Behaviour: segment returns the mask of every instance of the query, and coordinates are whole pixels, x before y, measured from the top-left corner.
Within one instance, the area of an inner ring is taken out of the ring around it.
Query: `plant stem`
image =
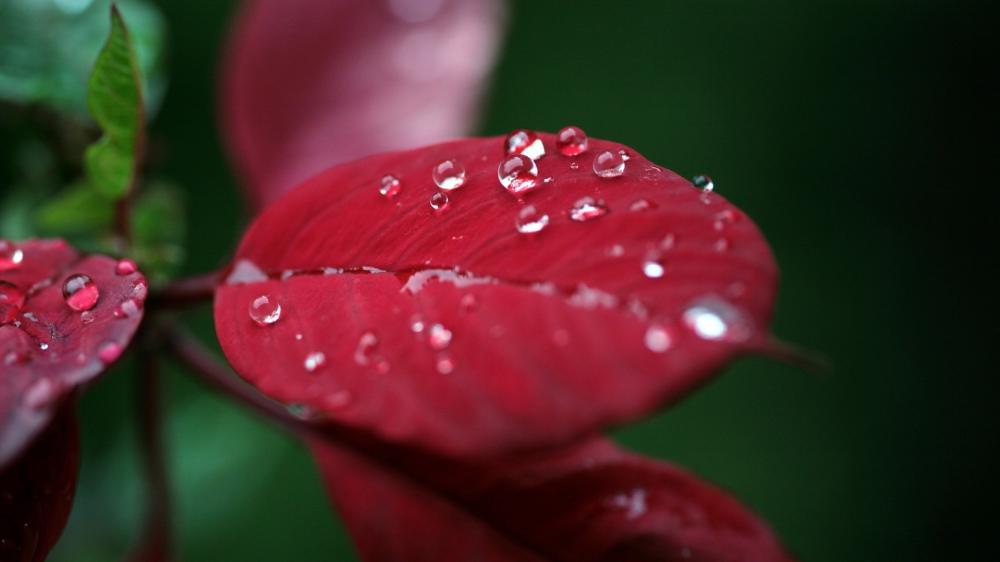
[[[153,305],[161,309],[172,309],[183,308],[211,301],[222,274],[221,270],[179,279],[174,281],[162,289],[154,292],[149,296]]]

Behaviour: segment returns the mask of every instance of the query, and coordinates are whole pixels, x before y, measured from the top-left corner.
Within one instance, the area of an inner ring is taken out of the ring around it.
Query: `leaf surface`
[[[447,0],[436,2],[346,0],[248,0],[233,29],[226,58],[219,105],[226,140],[253,203],[258,208],[329,165],[380,152],[413,147],[466,133],[475,116],[481,87],[495,59],[503,17],[500,3],[493,0]]]
[[[389,441],[412,443],[450,454],[487,454],[554,443],[644,415],[682,396],[736,356],[759,346],[766,337],[778,274],[766,241],[748,218],[717,194],[704,194],[682,178],[616,143],[591,139],[591,150],[574,159],[554,153],[552,135],[541,135],[551,154],[538,161],[538,179],[553,178],[519,200],[503,189],[496,174],[504,146],[501,138],[471,139],[371,157],[334,168],[314,178],[268,208],[250,228],[237,251],[234,271],[216,293],[215,316],[218,336],[227,357],[238,373],[271,397],[333,423],[371,431]],[[465,185],[449,193],[450,203],[443,213],[432,210],[428,200],[437,192],[430,169],[449,157],[461,161],[467,170]],[[596,154],[606,150],[631,152],[623,176],[609,179],[596,176],[590,166]],[[515,230],[515,221],[528,204],[550,217],[547,228],[531,236]],[[572,209],[588,196],[608,213],[581,223],[570,219]],[[380,177],[394,173],[403,187],[394,199],[379,195]],[[651,260],[663,268],[659,275],[647,267]]]

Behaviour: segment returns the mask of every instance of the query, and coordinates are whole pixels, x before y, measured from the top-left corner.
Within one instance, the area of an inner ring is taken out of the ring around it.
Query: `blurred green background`
[[[988,49],[996,20],[981,3],[825,0],[568,2],[513,2],[509,33],[479,131],[494,135],[520,126],[551,131],[572,122],[594,136],[619,140],[684,175],[710,173],[719,191],[752,215],[772,244],[784,274],[774,331],[783,338],[828,355],[836,368],[820,378],[763,360],[745,360],[671,411],[617,432],[621,442],[648,454],[675,461],[730,489],[765,516],[802,561],[983,559],[996,516],[985,515],[997,495],[986,480],[996,472],[988,457],[996,445],[987,332],[992,297],[975,294],[997,250],[983,251],[996,210],[988,201],[995,184],[983,163],[995,161],[997,110],[986,89],[997,69]],[[349,540],[331,512],[310,461],[299,445],[173,371],[169,377],[169,439],[182,559],[188,562],[231,560],[356,560]],[[164,0],[159,3],[169,31],[169,83],[153,128],[162,173],[186,191],[189,231],[187,271],[198,272],[219,266],[233,246],[246,219],[215,128],[214,91],[220,45],[236,1]],[[79,562],[119,560],[135,537],[141,502],[128,366],[93,388],[83,399],[85,456],[76,511],[52,561]],[[212,331],[208,310],[192,320],[207,338]]]

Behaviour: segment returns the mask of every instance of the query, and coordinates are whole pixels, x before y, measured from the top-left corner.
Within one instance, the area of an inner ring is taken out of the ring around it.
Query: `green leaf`
[[[38,228],[44,233],[65,236],[76,234],[87,234],[107,231],[111,229],[113,217],[113,207],[105,197],[83,184],[76,184],[46,202],[37,212],[35,217]]]
[[[132,255],[142,266],[144,272],[154,285],[167,281],[176,273],[184,258],[184,240],[186,232],[186,219],[184,203],[180,189],[174,185],[163,182],[156,182],[145,188],[134,203],[132,218],[132,227],[133,241]]]
[[[123,19],[117,7],[112,4],[111,15],[111,32],[105,45],[98,56],[88,87],[88,106],[93,116],[104,132],[104,136],[95,144],[89,147],[85,155],[85,164],[89,182],[92,188],[110,198],[120,198],[126,196],[136,180],[138,162],[144,140],[144,113],[140,73],[135,54]]]

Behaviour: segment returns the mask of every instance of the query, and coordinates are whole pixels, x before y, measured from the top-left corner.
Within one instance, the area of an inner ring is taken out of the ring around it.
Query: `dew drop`
[[[448,159],[436,165],[432,170],[432,178],[434,182],[440,189],[448,191],[458,189],[464,185],[466,177],[466,172],[464,166],[458,161],[454,159]]]
[[[607,207],[602,203],[597,201],[593,198],[588,196],[577,200],[569,213],[570,219],[577,222],[585,222],[603,216],[608,213]]]
[[[114,362],[121,356],[123,349],[118,343],[112,342],[106,342],[100,346],[97,352],[98,358],[106,365]]]
[[[664,275],[665,269],[663,264],[657,259],[648,259],[642,263],[642,268],[644,275],[648,278],[655,279],[660,278]]]
[[[87,325],[92,323],[96,318],[96,317],[93,311],[85,311],[80,314],[80,319],[82,324]]]
[[[504,159],[498,167],[498,178],[502,186],[510,193],[514,195],[519,195],[530,191],[540,185],[537,179],[538,173],[537,165],[533,159],[521,154],[513,154]]]
[[[684,324],[700,338],[713,341],[741,341],[747,339],[751,333],[751,327],[748,321],[741,311],[726,301],[718,297],[710,296],[697,300],[687,307],[683,314]]]
[[[396,177],[390,174],[382,177],[380,181],[379,193],[390,200],[399,194],[402,186],[400,180]]]
[[[432,210],[437,213],[440,213],[446,210],[449,204],[449,197],[443,192],[437,192],[431,196],[429,203]]]
[[[23,261],[24,255],[23,251],[19,249],[11,242],[7,240],[0,239],[0,272],[11,270],[19,267]]]
[[[511,155],[516,154],[525,156],[533,160],[537,160],[545,155],[545,149],[544,144],[540,137],[532,131],[522,129],[518,129],[507,135],[505,142],[505,150],[506,154]]]
[[[644,342],[647,349],[655,353],[664,353],[672,347],[673,343],[673,339],[666,327],[660,324],[652,324],[647,329],[644,336]]]
[[[135,318],[139,313],[141,308],[135,300],[131,299],[125,299],[115,310],[113,315],[117,318]]]
[[[39,349],[42,351],[47,351],[49,348],[49,344],[46,342],[43,342],[39,343]]]
[[[557,135],[556,145],[560,153],[566,156],[576,156],[587,151],[589,142],[587,136],[583,130],[574,126],[567,126],[560,130]]]
[[[351,404],[352,398],[351,393],[345,390],[340,390],[329,394],[323,398],[323,403],[326,408],[335,410],[344,408]]]
[[[730,246],[730,241],[726,238],[718,238],[713,244],[713,250],[718,253],[724,253],[729,250]]]
[[[115,273],[120,276],[130,275],[137,272],[138,268],[137,264],[133,261],[129,259],[123,259],[118,261],[115,268]]]
[[[74,274],[67,278],[62,287],[62,294],[67,305],[73,310],[79,312],[87,311],[93,309],[96,305],[100,297],[99,289],[89,276],[82,274]]]
[[[692,182],[695,187],[701,190],[705,193],[710,193],[714,191],[714,183],[711,177],[707,175],[697,175],[692,178]]]
[[[605,254],[610,257],[619,257],[623,256],[625,252],[623,245],[619,244],[613,244],[606,249]]]
[[[621,176],[624,172],[625,168],[625,160],[619,152],[605,150],[596,155],[593,162],[593,170],[596,175],[602,178],[613,178]]]
[[[312,352],[307,354],[304,360],[303,365],[306,371],[311,373],[314,372],[325,364],[326,360],[325,354],[321,352]]]
[[[416,334],[422,333],[425,329],[426,326],[424,321],[418,316],[414,316],[411,320],[410,324],[410,328],[413,333]]]
[[[637,200],[630,204],[629,210],[633,212],[640,212],[655,209],[657,205],[650,200],[645,198],[642,198]]]
[[[478,308],[479,303],[478,299],[475,294],[470,293],[466,293],[461,299],[459,303],[460,310],[465,313],[470,313],[474,311]]]
[[[16,286],[6,281],[0,281],[0,325],[10,324],[15,321],[18,314],[21,310],[26,299],[25,293]]]
[[[518,213],[515,223],[517,231],[523,234],[534,234],[540,232],[548,226],[549,222],[549,218],[548,214],[541,213],[534,205],[527,205],[521,209]]]
[[[429,327],[428,334],[428,343],[431,348],[437,350],[442,350],[448,347],[452,341],[453,333],[446,327],[439,323],[434,323]]]
[[[574,170],[578,170],[580,166],[578,162],[574,161],[570,163],[570,168]]]
[[[355,351],[354,358],[355,362],[359,365],[365,366],[377,363],[378,357],[378,351],[379,341],[376,335],[370,331],[366,331],[360,337]]]
[[[260,326],[267,326],[275,323],[281,318],[282,308],[279,302],[272,296],[266,295],[262,295],[253,299],[249,306],[249,315],[253,322]]]

